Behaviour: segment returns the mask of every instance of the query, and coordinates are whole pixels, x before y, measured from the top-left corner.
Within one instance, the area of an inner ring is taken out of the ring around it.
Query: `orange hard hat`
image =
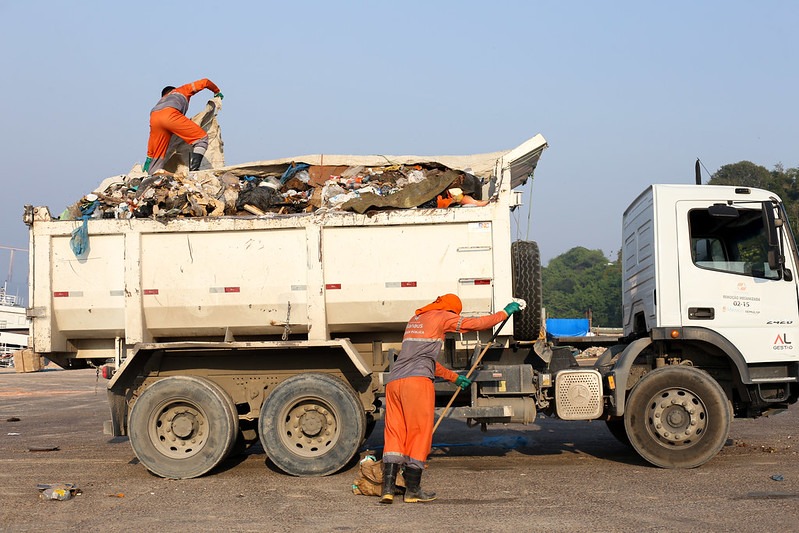
[[[433,302],[421,308],[416,310],[416,314],[418,315],[431,310],[443,310],[450,311],[456,314],[460,314],[462,310],[462,303],[459,297],[454,294],[447,294],[440,296]]]

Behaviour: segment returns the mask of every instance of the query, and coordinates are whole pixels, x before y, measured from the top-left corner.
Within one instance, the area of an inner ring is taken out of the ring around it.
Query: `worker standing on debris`
[[[162,97],[151,111],[150,116],[150,133],[147,150],[147,157],[143,167],[143,171],[151,173],[163,167],[169,143],[172,135],[176,135],[192,147],[189,165],[189,171],[199,170],[200,165],[208,146],[208,135],[200,126],[185,116],[188,110],[190,97],[204,89],[212,90],[215,97],[224,98],[216,84],[205,78],[179,87],[167,86],[161,92]]]
[[[406,487],[404,502],[426,502],[435,499],[435,493],[424,492],[420,487],[421,475],[431,448],[435,409],[435,393],[433,383],[434,377],[440,377],[454,383],[464,389],[471,385],[471,380],[444,367],[436,361],[441,350],[447,332],[465,332],[482,330],[492,327],[521,308],[517,302],[510,302],[502,311],[482,317],[468,318],[461,316],[462,302],[457,295],[447,294],[439,297],[433,302],[417,310],[406,326],[401,351],[396,361],[392,364],[386,388],[386,404],[383,460],[383,483],[380,503],[392,503],[395,490],[396,478],[400,468],[404,464],[403,474]]]

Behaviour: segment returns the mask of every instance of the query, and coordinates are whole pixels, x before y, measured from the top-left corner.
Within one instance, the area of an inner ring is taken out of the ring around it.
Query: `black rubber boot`
[[[199,171],[201,163],[203,159],[203,155],[198,153],[192,152],[190,155],[189,171]]]
[[[422,473],[421,469],[406,466],[403,472],[406,486],[406,489],[404,497],[404,502],[408,503],[427,502],[435,500],[436,496],[434,492],[425,492],[421,489],[420,485]]]
[[[380,503],[389,504],[393,503],[393,500],[396,489],[396,480],[400,465],[396,463],[387,463],[383,462],[383,476],[382,491],[380,501]]]

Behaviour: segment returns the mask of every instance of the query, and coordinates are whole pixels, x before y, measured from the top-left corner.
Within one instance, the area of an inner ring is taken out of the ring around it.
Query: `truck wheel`
[[[365,434],[366,423],[364,409],[356,394],[349,385],[340,379],[330,375],[318,373],[308,373],[294,376],[280,383],[265,400],[259,419],[259,432],[262,445],[267,455],[277,467],[289,474],[297,476],[321,476],[334,473],[344,466],[355,456]]]
[[[537,243],[532,241],[516,241],[511,244],[512,263],[513,293],[514,297],[524,299],[527,305],[525,309],[513,315],[514,339],[522,341],[533,341],[538,339],[542,328],[542,289],[540,255]]]
[[[648,462],[663,468],[693,468],[704,464],[716,455],[724,445],[729,433],[731,416],[728,401],[720,385],[705,371],[686,366],[671,366],[650,371],[634,386],[629,395],[624,416],[626,432],[634,449]]]
[[[190,376],[175,376],[161,379],[146,389],[135,402],[131,410],[129,420],[129,433],[131,445],[137,457],[146,468],[155,474],[166,478],[183,479],[201,476],[216,466],[227,457],[235,442],[238,434],[238,417],[232,400],[222,388],[207,379]]]
[[[623,418],[612,418],[606,420],[607,427],[611,434],[621,443],[629,447],[632,445],[625,429],[625,422]]]

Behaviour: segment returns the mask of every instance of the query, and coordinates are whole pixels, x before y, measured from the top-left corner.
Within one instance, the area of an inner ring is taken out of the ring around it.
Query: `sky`
[[[246,2],[150,2],[0,0],[0,72],[3,122],[0,131],[0,246],[27,249],[27,227],[22,223],[23,205],[48,206],[55,215],[93,189],[106,177],[126,173],[145,158],[149,112],[164,87],[210,77],[226,95],[219,116],[227,165],[307,154],[463,155],[511,149],[540,132],[549,144],[525,193],[525,206],[514,213],[514,237],[539,242],[543,264],[576,246],[598,249],[614,260],[620,247],[621,217],[626,206],[651,183],[693,183],[697,157],[711,174],[724,165],[747,160],[766,167],[799,167],[797,116],[799,1],[500,1]],[[0,276],[26,298],[27,256],[0,247]],[[201,111],[211,92],[194,96],[188,115]]]

